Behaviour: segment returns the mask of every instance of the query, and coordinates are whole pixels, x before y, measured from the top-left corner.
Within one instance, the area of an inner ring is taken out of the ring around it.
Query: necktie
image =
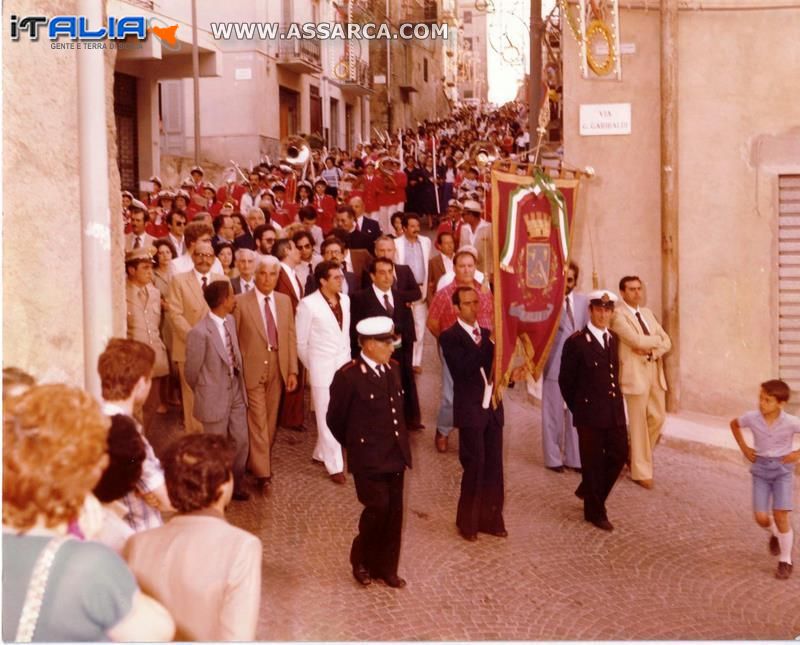
[[[477,346],[481,344],[481,333],[479,328],[474,326],[473,331],[473,338]]]
[[[135,243],[134,241],[133,249],[137,249],[141,247],[141,237],[137,235],[135,238]]]
[[[385,293],[383,297],[384,299],[384,307],[389,317],[393,317],[394,309],[389,299],[388,294]]]
[[[201,280],[202,282],[202,288],[205,292],[205,290],[208,284],[208,280],[206,276],[202,276]]]
[[[244,289],[245,293],[248,293],[251,287],[248,283],[244,283]]]
[[[344,259],[341,264],[342,264],[342,268],[343,272],[347,272],[347,263]]]
[[[647,328],[639,311],[637,311],[635,315],[641,327],[644,334],[649,336],[651,334],[650,333]]]
[[[232,337],[228,328],[227,322],[223,322],[223,327],[225,334],[225,340],[227,352],[229,357],[230,373],[233,378],[238,372],[239,366],[238,366],[233,346]]]
[[[608,332],[606,330],[603,335],[604,343],[604,347],[605,349],[609,349],[610,345],[610,337]]]
[[[565,297],[566,310],[568,318],[569,319],[571,328],[574,329],[575,327],[575,321],[569,297]]]
[[[267,335],[268,342],[271,349],[277,349],[277,345],[278,341],[277,336],[277,330],[274,318],[271,311],[270,304],[270,297],[265,297],[265,311]]]

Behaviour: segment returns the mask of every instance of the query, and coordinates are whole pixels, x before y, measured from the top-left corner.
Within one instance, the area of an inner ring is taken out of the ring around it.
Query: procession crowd
[[[262,546],[258,538],[225,522],[225,505],[265,495],[289,473],[273,473],[272,454],[278,432],[305,432],[306,408],[314,411],[317,441],[310,457],[334,486],[345,484],[350,474],[363,510],[350,554],[353,577],[364,587],[377,580],[397,589],[407,584],[398,574],[405,469],[413,464],[407,433],[424,431],[416,382],[428,330],[437,344],[442,385],[432,444],[443,453],[455,428],[463,474],[455,518],[458,535],[473,543],[481,533],[501,538],[508,536],[503,518],[503,403],[493,403],[493,240],[487,205],[489,165],[493,159],[525,159],[530,143],[525,106],[512,102],[490,113],[464,108],[447,118],[342,151],[308,147],[299,139],[286,159],[229,173],[217,188],[198,166],[174,191],[152,176],[152,194],[124,194],[127,337],[111,339],[97,363],[103,397],[100,406],[84,391],[64,385],[38,385],[19,369],[4,371],[4,640],[254,640],[260,604]],[[661,358],[671,349],[670,338],[644,303],[643,283],[636,275],[621,278],[618,296],[603,289],[584,296],[574,291],[580,269],[570,263],[562,312],[543,376],[542,429],[544,464],[553,474],[580,471],[585,520],[602,530],[613,530],[604,504],[626,463],[632,480],[648,490],[654,487],[653,453],[662,431],[666,385]],[[756,451],[740,440],[747,458],[770,460],[758,497],[757,520],[771,531],[770,549],[780,557],[779,578],[791,574],[791,462],[800,458],[790,447],[797,420],[780,411],[789,393],[764,383],[767,406],[738,419],[735,426],[754,429]],[[159,460],[143,432],[172,406],[182,406],[184,432]],[[782,428],[779,440],[768,428],[777,417]]]

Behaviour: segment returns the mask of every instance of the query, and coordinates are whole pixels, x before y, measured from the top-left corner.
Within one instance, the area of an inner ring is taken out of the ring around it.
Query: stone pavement
[[[750,479],[744,459],[730,451],[667,439],[656,452],[656,488],[649,492],[621,478],[608,500],[609,515],[617,530],[605,534],[583,521],[581,503],[572,495],[580,476],[574,473],[555,474],[542,468],[539,410],[519,386],[506,397],[505,473],[507,540],[481,534],[474,544],[459,538],[454,524],[461,469],[457,457],[457,434],[452,434],[448,454],[437,454],[432,441],[439,394],[439,367],[432,340],[428,335],[423,374],[418,377],[425,430],[411,435],[415,468],[407,473],[405,522],[399,574],[408,580],[407,588],[395,591],[378,582],[363,589],[351,577],[348,555],[360,511],[351,477],[343,487],[330,483],[322,466],[310,462],[315,435],[312,417],[307,417],[308,432],[279,431],[274,456],[274,483],[270,497],[231,505],[227,516],[235,524],[258,535],[264,543],[262,610],[257,635],[262,640],[456,640],[791,639],[800,635],[800,570],[787,582],[773,578],[777,560],[767,550],[767,534],[753,522],[750,505]],[[153,433],[157,451],[176,431],[176,424],[165,424]],[[795,560],[800,564],[800,550],[795,546]]]

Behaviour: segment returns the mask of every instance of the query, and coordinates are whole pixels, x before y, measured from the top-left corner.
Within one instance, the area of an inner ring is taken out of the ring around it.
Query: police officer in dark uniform
[[[628,452],[628,446],[623,398],[619,385],[618,338],[608,329],[617,296],[606,290],[597,290],[589,294],[589,322],[583,329],[568,338],[563,348],[559,378],[559,386],[567,406],[572,413],[579,437],[579,449],[583,472],[583,479],[575,494],[584,500],[584,518],[602,530],[614,530],[606,514],[605,502],[625,462]]]
[[[354,578],[362,585],[370,585],[373,578],[382,579],[389,587],[402,588],[407,582],[397,575],[403,515],[404,469],[411,466],[411,456],[403,410],[403,394],[399,364],[391,359],[395,337],[391,318],[378,316],[363,319],[356,327],[362,351],[358,357],[338,370],[330,387],[330,402],[327,412],[327,422],[334,436],[346,451],[348,467],[353,476],[358,499],[365,507],[359,520],[359,532],[353,541],[350,556]]]

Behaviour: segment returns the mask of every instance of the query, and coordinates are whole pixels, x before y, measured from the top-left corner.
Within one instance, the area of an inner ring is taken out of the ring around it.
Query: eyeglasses
[[[566,278],[566,283],[569,284],[575,283],[575,278],[569,277]]]
[[[173,225],[177,227],[185,227],[187,223],[183,222],[173,222]]]
[[[210,259],[215,257],[213,253],[212,254],[206,253],[193,253],[193,257],[197,258],[201,258]]]

